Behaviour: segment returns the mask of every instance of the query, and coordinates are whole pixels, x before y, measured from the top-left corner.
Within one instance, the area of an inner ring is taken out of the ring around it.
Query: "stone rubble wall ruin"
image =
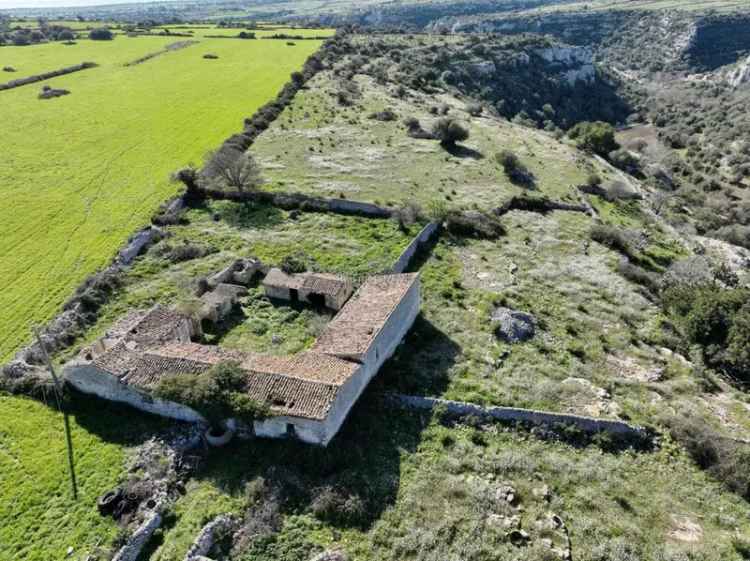
[[[162,516],[158,511],[154,511],[149,514],[145,520],[136,530],[127,541],[127,542],[113,557],[112,561],[137,561],[141,552],[150,539],[153,534],[162,524]]]
[[[434,398],[396,394],[388,394],[387,398],[390,403],[399,407],[416,410],[433,410],[437,408],[444,408],[449,414],[462,417],[471,416],[490,418],[500,421],[506,421],[525,422],[537,425],[572,425],[585,432],[607,432],[613,434],[627,436],[643,437],[648,434],[644,428],[626,423],[618,420],[594,418],[570,414],[558,413],[508,407],[483,407],[475,404]]]

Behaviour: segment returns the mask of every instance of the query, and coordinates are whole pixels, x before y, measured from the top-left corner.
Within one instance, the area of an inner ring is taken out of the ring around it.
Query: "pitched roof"
[[[409,290],[418,279],[418,274],[395,274],[369,277],[366,281],[326,327],[311,349],[315,352],[347,357],[364,354],[384,326],[390,315],[399,304]]]
[[[328,414],[335,399],[339,386],[305,381],[300,379],[266,373],[252,372],[248,375],[247,392],[250,397],[256,401],[269,404],[272,414],[283,415],[320,420],[324,420]]]
[[[336,296],[351,290],[351,282],[344,277],[330,274],[312,273],[306,273],[301,288],[306,291],[313,292],[319,294],[326,294]]]
[[[263,280],[263,285],[291,289],[301,289],[304,278],[299,275],[290,275],[277,268],[272,268]]]
[[[321,383],[335,385],[343,385],[359,368],[358,364],[320,353],[305,352],[289,356],[255,356],[241,366],[254,372],[290,377],[315,383]]]
[[[140,320],[135,323],[124,335],[125,339],[139,343],[154,343],[165,342],[177,339],[181,328],[183,327],[186,321],[190,321],[187,317],[174,310],[166,308],[160,305],[156,305],[145,313]]]

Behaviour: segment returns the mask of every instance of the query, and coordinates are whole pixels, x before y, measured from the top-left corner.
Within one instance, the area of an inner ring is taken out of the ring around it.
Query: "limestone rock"
[[[532,338],[535,333],[536,323],[536,319],[530,314],[503,307],[499,307],[492,312],[491,319],[492,323],[496,325],[495,328],[496,335],[508,343],[518,343]]]

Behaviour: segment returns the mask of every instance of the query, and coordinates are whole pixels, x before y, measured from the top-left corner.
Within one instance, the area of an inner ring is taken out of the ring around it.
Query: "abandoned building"
[[[247,295],[248,290],[243,286],[225,283],[219,283],[214,289],[203,294],[200,299],[201,303],[199,314],[200,321],[208,321],[215,323],[222,321],[230,314],[237,303],[240,297]]]
[[[263,285],[266,295],[270,298],[295,302],[299,301],[326,307],[333,310],[340,310],[353,292],[352,282],[342,276],[320,273],[312,273],[288,274],[279,269],[275,268],[270,270],[263,281]]]
[[[414,322],[420,307],[420,286],[418,274],[399,274],[370,277],[342,307],[309,351],[290,356],[268,356],[195,343],[191,340],[199,335],[192,319],[159,305],[146,312],[132,313],[121,320],[101,339],[81,352],[78,358],[64,366],[66,380],[80,391],[127,404],[148,412],[184,421],[199,422],[203,420],[200,414],[184,405],[155,398],[150,391],[165,376],[184,374],[201,374],[221,361],[236,360],[247,375],[246,392],[255,400],[269,404],[271,416],[254,422],[253,432],[260,437],[294,437],[309,443],[325,445],[335,436],[358,398],[385,361],[391,356]]]

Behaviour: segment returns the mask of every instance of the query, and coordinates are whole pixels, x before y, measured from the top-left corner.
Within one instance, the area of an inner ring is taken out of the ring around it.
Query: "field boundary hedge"
[[[33,75],[28,77],[10,81],[6,83],[0,84],[0,91],[11,89],[38,82],[91,68],[97,67],[98,65],[92,62],[84,62],[80,64],[52,71],[37,75]]]

